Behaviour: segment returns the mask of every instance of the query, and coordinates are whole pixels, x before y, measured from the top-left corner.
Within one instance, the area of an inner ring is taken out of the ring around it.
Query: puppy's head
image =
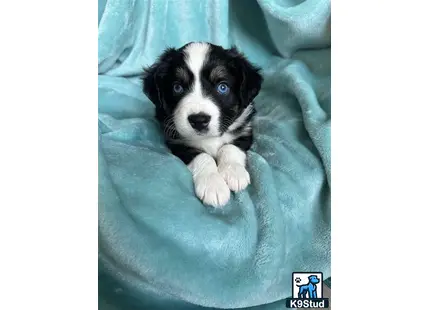
[[[206,137],[213,137],[222,135],[241,115],[259,92],[263,78],[259,73],[259,68],[254,66],[235,48],[225,49],[221,47],[207,43],[190,43],[178,49],[168,48],[151,67],[145,69],[143,77],[143,89],[148,98],[156,105],[157,117],[163,124],[166,133],[170,136],[178,133],[181,138],[193,140]]]

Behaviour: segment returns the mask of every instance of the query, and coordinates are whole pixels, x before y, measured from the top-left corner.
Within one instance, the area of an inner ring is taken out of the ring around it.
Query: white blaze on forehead
[[[201,71],[204,66],[210,51],[210,45],[206,43],[190,43],[184,50],[184,59],[186,64],[194,77],[193,84],[190,90],[179,102],[175,112],[174,121],[178,132],[184,137],[188,139],[199,139],[201,138],[190,125],[188,121],[188,116],[192,114],[203,113],[207,114],[212,117],[208,127],[207,136],[215,136],[219,135],[220,110],[210,97],[204,96],[202,89],[201,78]]]
[[[194,75],[195,79],[200,82],[200,72],[206,60],[210,47],[207,43],[192,43],[184,49],[185,57],[185,61],[187,65]]]

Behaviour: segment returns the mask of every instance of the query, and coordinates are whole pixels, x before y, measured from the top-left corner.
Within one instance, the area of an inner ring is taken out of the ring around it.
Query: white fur
[[[233,131],[241,126],[245,121],[248,116],[252,113],[253,107],[252,103],[248,105],[242,113],[228,128],[227,132],[229,132]]]
[[[235,121],[230,125],[228,129],[223,135],[216,137],[211,137],[201,136],[191,139],[187,143],[188,145],[194,147],[203,151],[216,158],[219,151],[222,146],[230,143],[240,136],[239,135],[235,135],[231,132],[238,128],[243,124],[245,120],[252,111],[252,107],[250,104]],[[244,135],[248,134],[251,129],[250,125],[244,128],[240,133],[240,135]]]
[[[191,91],[181,99],[175,112],[174,119],[177,131],[186,139],[197,139],[201,136],[191,127],[188,120],[188,116],[192,114],[203,113],[207,114],[211,116],[211,120],[208,126],[208,131],[204,136],[219,136],[219,129],[220,111],[217,105],[209,98],[204,96],[202,91],[202,87],[200,79],[200,73],[204,65],[210,49],[209,45],[205,43],[192,43],[184,49],[185,57],[185,62],[194,76],[194,82]]]
[[[217,155],[218,169],[219,172],[231,190],[236,192],[245,189],[250,183],[250,176],[246,169],[246,154],[242,150],[235,146],[231,144],[226,144],[220,148]]]
[[[205,153],[201,153],[193,159],[188,166],[193,176],[196,195],[201,199],[203,203],[216,207],[222,207],[230,200],[230,190],[226,183],[218,171],[216,163],[213,157]]]
[[[176,128],[188,145],[199,149],[204,152],[195,157],[188,166],[193,176],[196,195],[206,204],[216,207],[223,207],[230,198],[230,190],[239,191],[247,187],[250,183],[250,176],[246,169],[246,154],[231,143],[240,136],[230,133],[241,126],[252,111],[252,105],[249,105],[224,134],[220,135],[219,129],[221,113],[218,106],[209,98],[203,95],[200,74],[210,49],[209,45],[205,43],[193,43],[185,48],[185,62],[194,76],[194,82],[191,90],[178,104],[174,117]],[[188,116],[196,113],[205,113],[211,116],[208,132],[200,136],[191,126],[188,121]],[[247,134],[250,125],[239,134]]]
[[[188,145],[201,150],[212,156],[213,158],[217,158],[216,157],[220,148],[224,145],[232,142],[236,137],[235,135],[228,133],[224,133],[222,136],[218,137],[203,137],[199,139],[192,140],[187,142]]]

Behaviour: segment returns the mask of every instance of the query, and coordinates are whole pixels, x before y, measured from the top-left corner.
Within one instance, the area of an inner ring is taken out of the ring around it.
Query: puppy
[[[196,195],[206,204],[215,207],[221,207],[229,201],[231,190],[236,192],[245,189],[250,183],[250,176],[246,169],[246,153],[253,141],[251,120],[255,113],[253,100],[259,93],[263,79],[259,72],[260,68],[255,67],[235,47],[227,49],[208,43],[192,42],[178,49],[168,48],[153,65],[145,69],[143,75],[143,91],[156,107],[156,116],[163,129],[166,143],[172,153],[181,159],[189,168],[193,177]]]

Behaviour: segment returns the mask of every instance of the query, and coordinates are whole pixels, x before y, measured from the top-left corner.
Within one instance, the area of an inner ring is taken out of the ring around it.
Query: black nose
[[[199,113],[197,114],[193,114],[188,117],[188,120],[191,126],[195,129],[199,131],[201,131],[207,128],[211,118],[212,117],[208,115],[203,113]]]

